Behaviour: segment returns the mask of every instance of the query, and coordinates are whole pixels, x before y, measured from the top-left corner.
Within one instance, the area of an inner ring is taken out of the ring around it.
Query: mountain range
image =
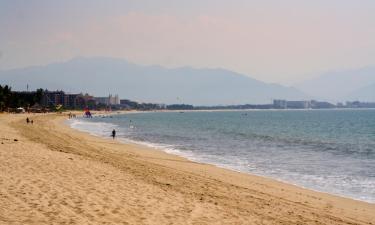
[[[181,103],[201,105],[256,104],[272,103],[272,99],[279,98],[296,100],[310,97],[295,88],[282,86],[283,85],[262,82],[244,75],[224,69],[199,69],[188,67],[183,67],[171,69],[158,66],[146,66],[133,64],[121,59],[99,57],[85,58],[79,57],[66,62],[49,64],[45,66],[38,66],[4,71],[0,71],[0,83],[11,85],[16,90],[25,90],[28,84],[30,89],[45,88],[51,90],[64,90],[70,92],[85,92],[98,96],[107,96],[111,93],[120,95],[120,97],[144,102],[165,103],[169,104],[176,103]]]
[[[332,72],[326,72],[315,78],[295,85],[296,88],[316,98],[321,99],[332,101],[358,100],[363,101],[375,101],[375,66],[369,66],[363,68],[340,71]]]
[[[367,86],[366,86],[357,90],[356,90],[348,95],[346,97],[347,100],[351,100],[353,101],[357,100],[371,102],[375,102],[375,83],[372,84]]]
[[[43,66],[36,66],[19,69],[6,70],[0,71],[0,84],[10,84],[14,90],[25,90],[27,85],[33,90],[40,88],[52,90],[62,90],[72,93],[87,93],[97,96],[107,96],[111,94],[117,94],[121,97],[142,102],[165,103],[169,104],[178,103],[201,105],[263,104],[271,103],[273,99],[304,100],[312,99],[327,100],[332,102],[350,100],[375,101],[375,67],[367,67],[359,69],[325,73],[313,79],[299,83],[292,87],[271,83],[267,83],[257,80],[245,75],[224,69],[216,69],[184,67],[170,69],[159,66],[148,66],[134,64],[122,59],[102,57],[92,57],[88,58],[80,57],[64,62],[54,63]]]

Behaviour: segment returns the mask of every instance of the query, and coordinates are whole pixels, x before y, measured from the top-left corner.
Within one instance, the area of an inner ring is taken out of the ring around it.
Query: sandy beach
[[[14,115],[0,114],[0,224],[375,224],[375,204],[368,203],[317,192],[262,177],[235,172],[210,165],[192,162],[180,157],[134,144],[125,144],[108,139],[104,139],[71,129],[64,122],[68,115]],[[34,120],[34,124],[26,124],[25,120],[27,116]]]

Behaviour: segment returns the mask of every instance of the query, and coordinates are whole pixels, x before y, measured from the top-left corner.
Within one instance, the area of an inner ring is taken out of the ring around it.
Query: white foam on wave
[[[118,140],[124,143],[131,143],[139,145],[146,146],[146,147],[158,150],[163,151],[167,153],[183,157],[193,161],[197,161],[198,159],[192,151],[186,150],[183,151],[177,148],[173,145],[164,144],[148,142],[144,141],[138,141],[127,138],[121,137]]]
[[[98,122],[87,121],[84,119],[70,119],[72,120],[68,120],[68,125],[69,123],[70,127],[90,134],[95,136],[106,137],[110,137],[111,131],[116,128],[118,127],[118,125],[110,123]]]
[[[86,132],[92,135],[102,137],[110,137],[111,131],[119,127],[118,125],[106,122],[96,122],[88,121],[84,119],[73,119],[67,121],[71,128]],[[119,141],[125,143],[130,143],[142,145],[151,148],[164,151],[168,153],[181,156],[190,159],[194,159],[193,152],[189,151],[181,151],[172,145],[162,144],[153,143],[144,141],[138,141],[123,137],[124,136],[119,129],[117,135]]]

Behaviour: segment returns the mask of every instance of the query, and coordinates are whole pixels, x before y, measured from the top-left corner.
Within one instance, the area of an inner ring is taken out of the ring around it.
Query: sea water
[[[70,120],[70,124],[74,128],[89,132],[94,135],[110,137],[112,129],[116,129],[119,139],[123,141],[140,143],[182,156],[195,161],[212,164],[234,170],[273,178],[307,188],[369,202],[375,203],[375,110],[255,110],[251,111],[222,111],[160,112],[125,114],[106,116],[97,116],[91,119],[81,118]]]

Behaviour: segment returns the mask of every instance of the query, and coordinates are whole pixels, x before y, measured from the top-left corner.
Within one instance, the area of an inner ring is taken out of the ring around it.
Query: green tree
[[[40,88],[36,90],[36,93],[33,100],[34,100],[34,104],[37,103],[41,103],[42,97],[43,99],[44,91],[42,88]]]
[[[2,86],[0,84],[0,111],[4,111],[5,109],[9,107],[11,100],[11,98],[12,94],[11,89],[8,85]]]

